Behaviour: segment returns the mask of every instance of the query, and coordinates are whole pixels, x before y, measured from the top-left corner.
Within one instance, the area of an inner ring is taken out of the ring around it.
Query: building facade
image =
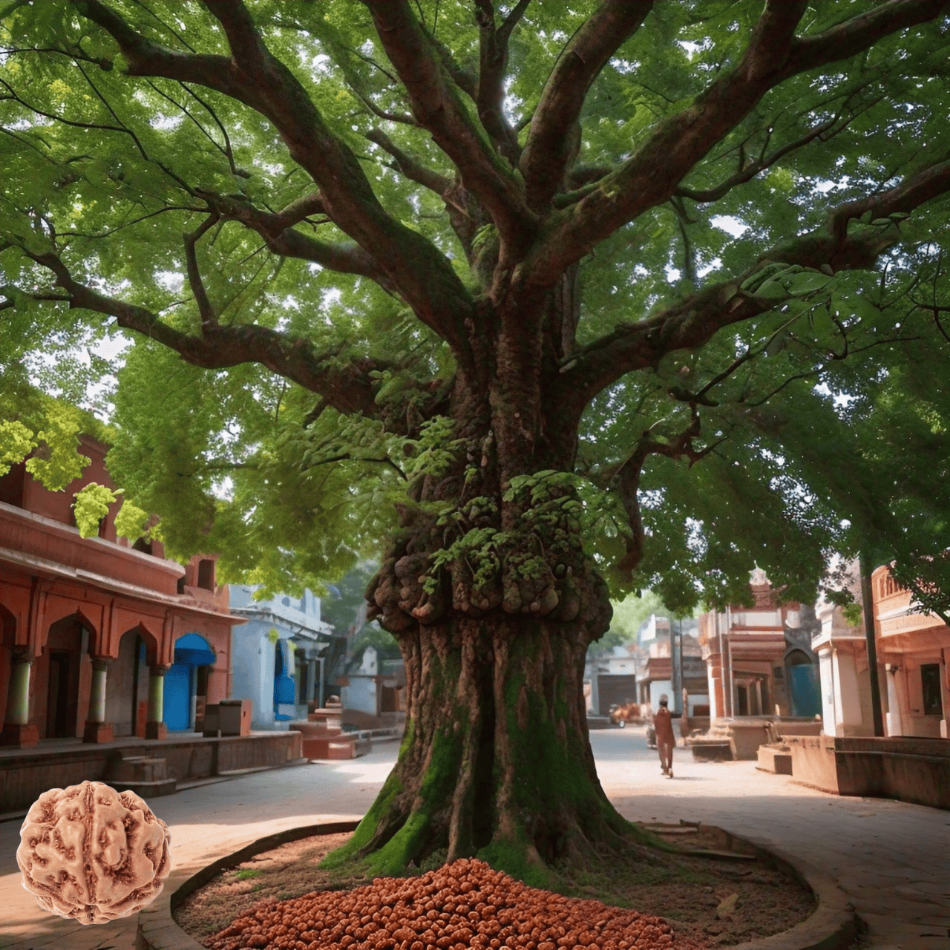
[[[308,588],[300,598],[280,594],[267,599],[254,599],[259,587],[250,585],[229,585],[230,611],[247,622],[234,630],[232,689],[234,697],[253,700],[252,728],[263,730],[287,729],[289,721],[306,718],[309,703],[314,702],[321,706],[326,698],[326,674],[324,658],[335,636],[333,628],[321,620],[320,600]]]
[[[706,715],[709,699],[707,694],[705,666],[702,660],[696,621],[691,619],[675,620],[653,614],[640,626],[635,642],[613,647],[608,654],[588,658],[585,673],[585,694],[589,711],[597,715],[608,715],[611,707],[636,703],[641,707],[641,714],[645,716],[656,710],[660,698],[666,696],[674,713],[682,712],[685,694],[687,715]],[[674,689],[673,651],[679,666],[679,689]]]
[[[365,724],[376,726],[404,720],[406,676],[403,660],[380,660],[376,647],[366,646],[362,653],[359,666],[339,678],[341,703],[345,710],[363,714]]]
[[[762,570],[753,571],[750,586],[753,598],[753,606],[734,605],[720,611],[709,611],[700,617],[699,640],[706,665],[712,719],[767,716],[793,717],[814,716],[820,713],[818,661],[804,632],[809,629],[798,602],[783,603]]]
[[[91,461],[81,476],[60,492],[51,492],[31,477],[21,462],[0,478],[0,709],[5,710],[2,744],[28,747],[46,739],[82,738],[85,742],[106,742],[122,736],[162,737],[169,731],[191,731],[198,727],[205,702],[216,703],[228,696],[231,626],[242,621],[228,613],[226,593],[215,585],[215,557],[197,557],[184,567],[165,558],[161,543],[140,541],[132,545],[115,535],[116,503],[100,523],[99,537],[81,538],[72,511],[73,494],[91,481],[114,488],[105,466],[106,445],[84,436],[79,449]]]
[[[916,609],[912,592],[895,580],[888,566],[881,566],[870,575],[875,641],[884,733],[889,737],[950,738],[950,629],[938,616]],[[874,736],[872,700],[866,636],[863,620],[855,626],[848,623],[841,608],[825,603],[819,610],[823,628],[813,644],[820,657],[824,733],[840,737]],[[852,593],[859,597],[860,586],[855,567]]]
[[[655,712],[661,698],[667,698],[671,711],[677,714],[685,712],[687,716],[708,715],[709,700],[705,665],[702,658],[702,649],[697,638],[698,625],[695,619],[676,620],[652,615],[639,632],[638,642],[645,655],[638,670],[639,703],[649,712]],[[678,675],[674,677],[674,662],[679,668]]]

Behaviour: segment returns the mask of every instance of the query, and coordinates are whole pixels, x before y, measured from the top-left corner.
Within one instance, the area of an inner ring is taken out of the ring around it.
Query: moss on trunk
[[[454,617],[440,624],[416,626],[400,635],[407,668],[407,729],[395,768],[349,844],[326,860],[327,867],[358,860],[369,875],[399,875],[429,859],[475,856],[538,887],[550,884],[549,869],[561,864],[590,865],[610,850],[627,849],[647,843],[645,835],[616,813],[599,785],[588,738],[581,682],[589,633],[580,619],[566,624],[540,618],[512,618],[499,614],[478,619]]]

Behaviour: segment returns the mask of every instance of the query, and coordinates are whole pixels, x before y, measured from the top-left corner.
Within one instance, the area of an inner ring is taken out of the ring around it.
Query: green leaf
[[[98,534],[101,521],[108,513],[110,504],[116,501],[118,493],[106,487],[91,481],[75,494],[73,506],[76,524],[82,538],[92,537]]]
[[[753,292],[754,296],[769,299],[778,299],[790,296],[783,281],[776,278],[773,278],[766,281]]]
[[[788,293],[799,296],[819,291],[829,286],[835,278],[821,274],[808,272],[793,275],[784,282]]]

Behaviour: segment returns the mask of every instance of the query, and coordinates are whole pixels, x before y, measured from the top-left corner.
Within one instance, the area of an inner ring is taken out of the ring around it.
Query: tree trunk
[[[494,614],[478,619],[457,617],[431,625],[419,625],[399,636],[407,672],[407,726],[398,761],[381,793],[341,857],[366,856],[374,874],[396,874],[436,853],[448,860],[476,854],[495,867],[543,885],[546,865],[563,861],[583,865],[607,848],[628,846],[637,840],[633,827],[614,811],[599,784],[588,739],[582,681],[590,630],[582,618],[562,623],[542,618],[515,619]]]
[[[558,418],[558,400],[544,398],[565,351],[570,352],[576,319],[562,287],[542,303],[534,321],[525,310],[507,315],[486,306],[480,326],[471,328],[472,370],[458,375],[452,401],[454,435],[460,446],[453,462],[421,481],[415,493],[418,504],[402,509],[403,530],[367,593],[371,614],[398,638],[407,672],[406,733],[395,769],[352,839],[329,863],[364,858],[373,874],[397,874],[433,855],[449,860],[476,855],[523,880],[543,884],[552,863],[585,864],[607,848],[634,847],[643,837],[611,807],[598,781],[588,736],[583,678],[587,646],[608,628],[611,612],[607,589],[582,547],[579,505],[570,477],[577,443],[577,422]]]

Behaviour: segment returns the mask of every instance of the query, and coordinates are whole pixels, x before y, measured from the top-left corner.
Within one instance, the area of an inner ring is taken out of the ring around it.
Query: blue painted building
[[[268,599],[255,600],[254,596],[259,587],[250,585],[229,585],[229,606],[232,613],[245,619],[246,623],[234,629],[232,636],[232,687],[230,695],[236,699],[249,699],[253,702],[252,729],[263,730],[286,729],[290,719],[306,718],[308,702],[315,701],[322,705],[325,698],[324,656],[335,634],[332,627],[321,620],[320,600],[308,588],[300,598],[280,594]]]

